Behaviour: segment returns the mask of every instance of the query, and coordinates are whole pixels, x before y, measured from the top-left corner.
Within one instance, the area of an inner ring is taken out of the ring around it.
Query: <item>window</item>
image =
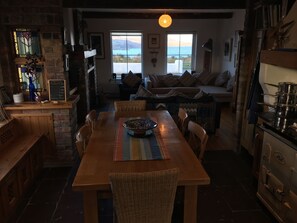
[[[28,90],[29,82],[30,78],[36,89],[39,91],[43,88],[43,67],[41,61],[41,51],[39,33],[37,30],[25,29],[13,29],[13,38],[15,53],[15,61],[19,79],[21,90]]]
[[[140,33],[128,32],[130,33],[124,32],[111,32],[112,52],[112,65],[113,63],[112,71],[116,74],[116,78],[120,78],[122,73],[128,73],[130,70],[134,73],[142,73],[142,34]]]
[[[196,61],[194,60],[195,54],[195,40],[195,34],[191,33],[187,34],[167,34],[167,73],[178,74],[182,74],[186,69],[190,72],[192,71],[192,67],[194,67],[193,61]]]

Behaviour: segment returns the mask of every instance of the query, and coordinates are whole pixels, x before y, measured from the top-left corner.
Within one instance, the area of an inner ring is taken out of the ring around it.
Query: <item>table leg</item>
[[[198,187],[194,185],[189,185],[191,186],[185,186],[184,199],[184,223],[197,223],[197,209],[198,191]]]
[[[84,213],[84,222],[87,223],[99,223],[98,214],[98,209],[97,192],[95,191],[84,191],[83,194]]]

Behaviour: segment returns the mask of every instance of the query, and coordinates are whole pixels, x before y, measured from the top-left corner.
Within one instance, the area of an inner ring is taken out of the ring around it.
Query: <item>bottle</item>
[[[29,97],[30,101],[35,101],[35,87],[32,81],[32,77],[29,77]]]

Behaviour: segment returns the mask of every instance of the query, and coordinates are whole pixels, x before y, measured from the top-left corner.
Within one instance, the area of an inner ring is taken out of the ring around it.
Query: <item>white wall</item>
[[[237,57],[238,44],[234,44],[236,38],[235,37],[235,31],[240,30],[244,31],[245,12],[243,11],[235,11],[232,19],[226,19],[221,21],[220,32],[219,31],[221,41],[220,42],[220,46],[219,44],[218,48],[220,52],[217,54],[218,58],[213,58],[216,60],[221,60],[221,69],[219,70],[223,71],[228,70],[233,76],[235,73],[234,59],[235,53]],[[224,52],[225,44],[226,41],[230,42],[231,37],[233,40],[233,44],[230,48],[231,57],[231,61],[229,60],[229,56],[224,56]]]
[[[205,42],[211,37],[213,40],[213,54],[212,71],[217,72],[223,71],[226,69],[232,69],[231,72],[235,69],[230,66],[231,62],[227,63],[222,59],[223,51],[223,46],[226,39],[234,35],[235,30],[243,30],[245,10],[236,10],[233,19],[196,19],[173,19],[172,25],[166,29],[160,27],[157,22],[157,19],[85,19],[87,23],[87,32],[104,32],[104,44],[105,58],[96,60],[99,88],[105,92],[117,91],[117,87],[109,83],[112,76],[111,53],[110,32],[115,31],[138,31],[143,33],[143,73],[145,76],[149,74],[165,74],[166,68],[166,41],[165,37],[168,32],[174,32],[193,31],[197,33],[197,52],[196,71],[202,71],[204,50],[201,46]],[[148,49],[148,33],[160,34],[160,49]],[[152,56],[150,52],[152,51],[158,51],[156,67],[154,67],[151,61]]]

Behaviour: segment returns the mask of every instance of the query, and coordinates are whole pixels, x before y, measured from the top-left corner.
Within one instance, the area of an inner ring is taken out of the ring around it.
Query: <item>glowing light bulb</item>
[[[160,26],[164,28],[168,28],[172,23],[172,19],[171,16],[167,14],[164,14],[160,16],[158,21]]]

